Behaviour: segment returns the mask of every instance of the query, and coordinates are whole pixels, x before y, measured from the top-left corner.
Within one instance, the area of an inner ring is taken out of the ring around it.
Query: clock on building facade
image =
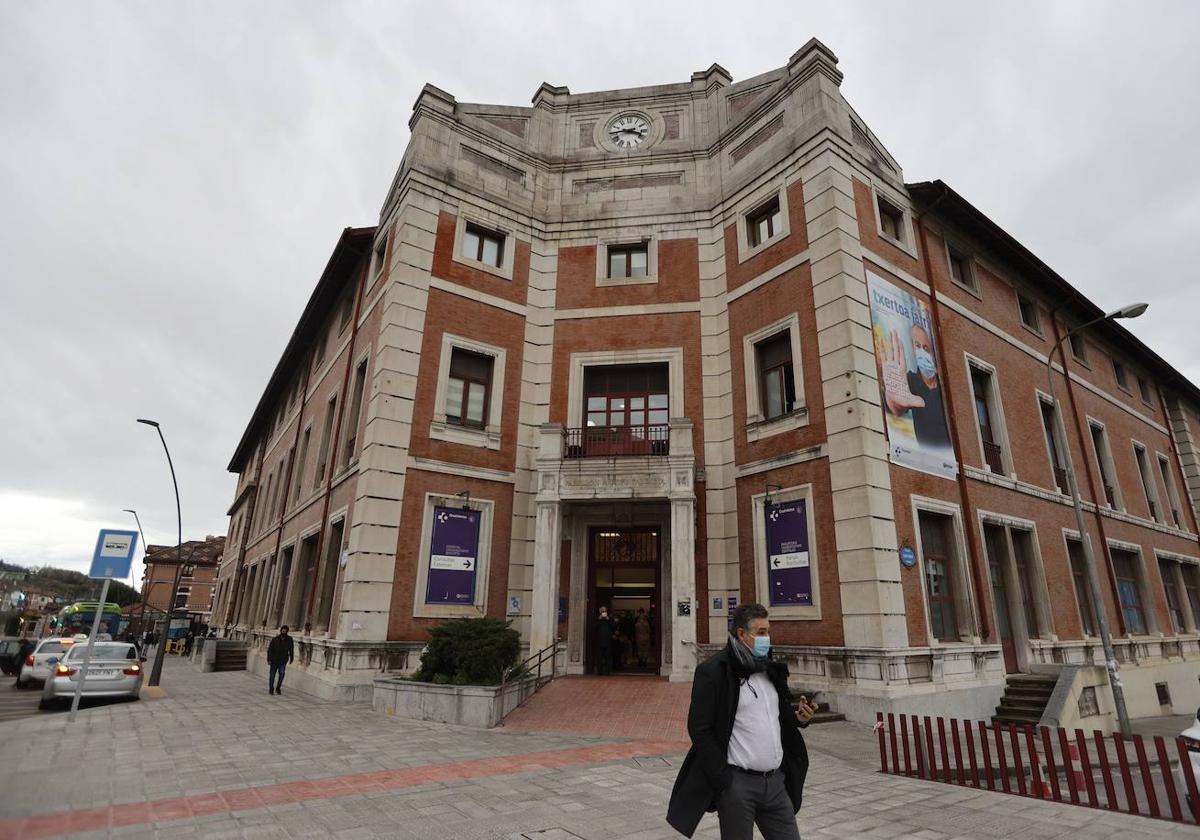
[[[618,150],[631,150],[637,148],[644,143],[650,132],[650,123],[646,118],[638,114],[624,114],[616,117],[608,124],[607,133],[610,141]]]

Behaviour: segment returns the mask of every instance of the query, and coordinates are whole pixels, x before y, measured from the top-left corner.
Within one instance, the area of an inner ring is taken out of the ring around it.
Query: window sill
[[[598,278],[596,282],[597,287],[613,287],[637,285],[646,285],[657,284],[660,279],[656,276],[645,276],[643,277],[608,277]]]
[[[1021,324],[1024,330],[1038,337],[1040,340],[1045,341],[1045,335],[1040,329],[1033,327],[1021,320]]]
[[[1072,361],[1085,368],[1091,371],[1091,367],[1088,360],[1075,356],[1072,352],[1071,357]]]
[[[502,280],[508,281],[512,281],[512,273],[511,262],[506,259],[505,263],[501,266],[497,266],[481,261],[468,258],[456,253],[453,258],[453,261],[465,266],[487,273],[491,274]]]
[[[971,295],[977,299],[982,301],[982,295],[979,290],[957,280],[952,277],[951,280],[952,285],[961,290]]]
[[[747,442],[754,442],[793,430],[807,426],[809,421],[807,406],[801,406],[789,413],[769,420],[765,420],[756,415],[749,417],[746,427]]]
[[[880,240],[899,249],[914,259],[918,259],[914,248],[911,247],[903,241],[895,238],[879,229],[878,234]]]
[[[750,246],[748,242],[745,252],[739,255],[739,264],[747,261],[758,255],[784,239],[790,234],[790,230],[785,229],[777,233],[773,236],[754,246]]]
[[[500,450],[501,438],[499,430],[489,427],[478,429],[462,426],[442,421],[434,420],[431,424],[429,434],[430,439],[443,441],[492,450]]]

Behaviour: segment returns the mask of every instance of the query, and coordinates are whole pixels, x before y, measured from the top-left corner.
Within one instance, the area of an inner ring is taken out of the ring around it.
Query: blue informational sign
[[[806,499],[765,505],[769,600],[771,606],[812,606],[812,593],[807,510]]]
[[[434,512],[425,603],[440,605],[469,605],[474,603],[480,518],[480,511],[435,507]]]
[[[99,533],[94,554],[88,576],[94,578],[123,578],[129,576],[139,534],[135,531],[102,529]]]
[[[907,568],[912,568],[916,563],[916,557],[914,549],[910,546],[907,545],[900,548],[899,553],[899,558],[902,564]]]

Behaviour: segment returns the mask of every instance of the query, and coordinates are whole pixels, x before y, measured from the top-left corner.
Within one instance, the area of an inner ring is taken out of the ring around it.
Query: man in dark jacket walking
[[[609,617],[607,607],[601,606],[599,610],[599,616],[594,625],[594,646],[597,675],[606,675],[611,672],[613,663],[613,623]]]
[[[280,628],[279,634],[270,641],[267,652],[267,659],[269,667],[269,693],[273,695],[280,695],[287,665],[294,660],[294,646],[292,638],[288,634],[289,627],[285,625]]]
[[[751,840],[755,824],[765,840],[800,840],[795,815],[801,804],[803,787],[808,767],[808,754],[799,728],[806,726],[816,710],[801,696],[796,713],[787,684],[787,666],[769,659],[770,646],[768,612],[761,604],[745,604],[734,611],[732,632],[725,649],[697,666],[687,724],[692,746],[682,765],[669,801],[667,822],[686,837],[692,836],[705,812],[717,810],[722,840]]]

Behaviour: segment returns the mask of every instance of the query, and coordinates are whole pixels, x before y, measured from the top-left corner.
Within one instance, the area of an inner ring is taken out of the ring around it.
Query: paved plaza
[[[655,681],[635,682],[625,690],[635,703],[621,703],[621,680],[606,685],[592,719],[606,708],[635,720],[623,736],[611,727],[537,733],[536,716],[524,709],[509,727],[488,731],[409,721],[375,713],[368,705],[325,702],[293,692],[270,698],[263,680],[244,672],[199,674],[184,662],[171,660],[164,674],[165,699],[89,708],[71,725],[63,713],[0,722],[0,838],[101,837],[174,838],[417,838],[433,840],[659,840],[678,836],[663,821],[667,798],[686,744],[680,741],[682,712],[671,721],[648,715],[638,724],[638,707],[686,694],[681,687]],[[878,774],[874,768],[875,742],[867,727],[832,724],[807,730],[813,764],[799,821],[803,837],[1026,838],[1108,838],[1197,837],[1197,828]],[[539,697],[550,719],[553,705],[582,703],[579,681],[564,680]],[[715,816],[708,816],[696,837],[718,838]],[[568,730],[572,724],[560,713],[550,726]]]

